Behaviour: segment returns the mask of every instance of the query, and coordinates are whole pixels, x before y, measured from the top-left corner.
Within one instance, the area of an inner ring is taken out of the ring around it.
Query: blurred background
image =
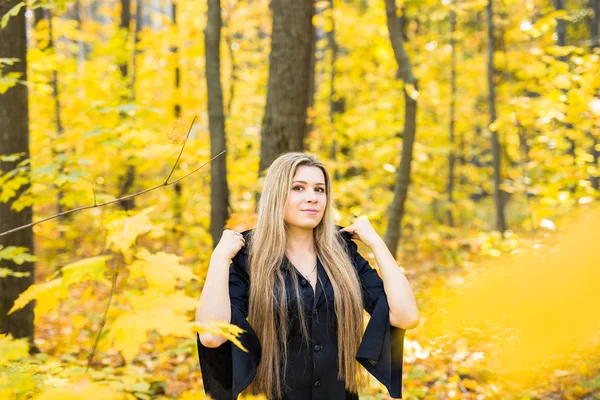
[[[600,0],[471,0],[467,1],[309,0],[121,0],[31,1],[3,0],[0,4],[0,333],[0,398],[204,398],[193,329],[225,329],[193,326],[193,315],[213,249],[225,228],[241,231],[252,227],[265,169],[285,151],[311,151],[325,163],[333,179],[336,224],[346,226],[367,215],[413,286],[421,313],[421,325],[405,335],[403,391],[405,399],[600,399],[599,302],[598,209],[600,138]],[[374,378],[360,399],[388,399],[387,391]],[[376,267],[372,252],[361,244],[359,251]],[[114,201],[108,205],[72,212],[68,210]],[[29,227],[28,224],[66,212],[61,216]],[[154,191],[116,200],[158,186]]]

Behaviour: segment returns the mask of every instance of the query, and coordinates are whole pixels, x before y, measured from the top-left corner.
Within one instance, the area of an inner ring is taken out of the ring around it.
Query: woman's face
[[[316,167],[303,165],[298,167],[290,188],[287,201],[284,215],[284,219],[287,225],[295,226],[301,228],[315,228],[320,222],[323,216],[327,202],[327,198],[324,174],[320,168]]]

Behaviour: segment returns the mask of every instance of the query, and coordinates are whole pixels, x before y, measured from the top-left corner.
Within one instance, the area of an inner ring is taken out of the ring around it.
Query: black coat
[[[333,400],[358,399],[358,394],[345,391],[344,382],[337,379],[338,365],[337,338],[332,286],[320,260],[317,260],[318,279],[315,293],[311,286],[293,266],[287,270],[297,272],[304,304],[304,314],[309,330],[311,342],[308,348],[302,341],[299,322],[295,306],[289,306],[288,365],[286,373],[284,400]],[[229,279],[229,292],[231,303],[231,323],[246,331],[239,338],[248,353],[243,351],[229,341],[216,348],[209,348],[202,345],[197,334],[198,353],[206,394],[217,400],[233,400],[253,381],[261,355],[261,347],[255,332],[248,322],[249,275],[247,269],[248,248],[244,246],[231,261]],[[389,308],[382,280],[378,274],[358,252],[356,244],[350,239],[351,233],[341,232],[349,255],[357,270],[361,285],[364,309],[371,315],[355,359],[374,377],[384,384],[393,398],[401,398],[403,347],[405,330],[391,326],[389,322]],[[292,281],[288,274],[285,286],[289,289],[288,302],[291,295]],[[242,232],[247,244],[250,230]]]

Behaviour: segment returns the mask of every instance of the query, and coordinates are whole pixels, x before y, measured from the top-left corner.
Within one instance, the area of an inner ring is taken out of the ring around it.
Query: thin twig
[[[121,263],[122,259],[122,255],[121,254],[117,261],[115,268],[108,300],[97,334],[91,351],[88,357],[88,360],[85,371],[86,373],[90,367],[98,344],[100,339],[100,336],[103,330],[106,323],[108,310],[109,311],[113,295],[115,291],[117,281]]]
[[[180,158],[192,128],[195,118],[195,116],[187,134],[186,139],[182,147],[178,157],[172,169],[164,183],[155,186],[141,191],[99,204],[96,204],[95,193],[94,189],[94,204],[89,206],[85,206],[62,212],[53,216],[49,217],[0,233],[0,237],[38,224],[58,217],[78,211],[104,206],[137,196],[151,191],[164,186],[172,185],[180,181],[194,173],[227,151],[224,150],[196,169],[180,178],[171,182],[168,181],[175,169]]]

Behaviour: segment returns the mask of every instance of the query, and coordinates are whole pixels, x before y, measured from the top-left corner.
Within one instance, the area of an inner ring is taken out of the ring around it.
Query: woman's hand
[[[232,230],[225,229],[219,242],[213,251],[213,255],[217,254],[229,260],[233,259],[239,251],[245,244],[245,240],[242,234]]]
[[[349,226],[340,230],[352,233],[351,239],[357,239],[361,241],[371,248],[376,244],[382,240],[372,226],[367,217],[362,217],[356,221],[356,222]]]

